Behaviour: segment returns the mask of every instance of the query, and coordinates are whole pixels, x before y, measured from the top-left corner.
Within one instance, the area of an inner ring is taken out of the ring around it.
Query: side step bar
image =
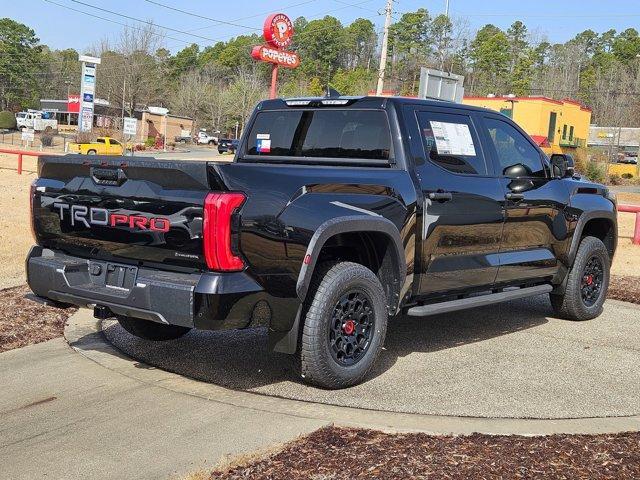
[[[438,303],[412,307],[406,312],[410,316],[426,316],[489,305],[506,301],[538,295],[551,292],[553,288],[551,285],[539,285],[536,286],[510,290],[491,294],[482,295]]]

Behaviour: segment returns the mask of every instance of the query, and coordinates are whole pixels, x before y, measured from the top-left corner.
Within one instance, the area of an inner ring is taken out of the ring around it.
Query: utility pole
[[[122,113],[121,111],[122,122],[124,123],[125,110],[125,106],[126,86],[126,77],[124,77],[123,80],[122,99]]]
[[[393,0],[387,0],[385,11],[386,14],[384,27],[379,70],[376,92],[377,97],[381,95],[383,90],[385,73],[387,55],[388,43],[389,29],[391,22],[392,9],[393,5]]]

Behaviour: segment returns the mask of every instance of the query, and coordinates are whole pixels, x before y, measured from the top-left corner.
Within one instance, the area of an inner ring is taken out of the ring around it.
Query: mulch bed
[[[60,308],[47,304],[41,299],[35,298],[27,285],[0,290],[0,352],[2,352],[62,336],[66,320],[78,309],[74,308]]]
[[[639,304],[640,304],[640,277],[634,276],[622,276],[612,275],[607,297],[613,299]]]
[[[459,479],[491,479],[506,478],[547,479],[551,478],[592,479],[625,479],[640,478],[640,433],[590,436],[586,435],[557,435],[537,437],[474,435],[464,436],[434,436],[420,433],[392,434],[369,430],[332,427],[325,427],[287,445],[278,453],[247,465],[233,467],[223,472],[214,470],[209,479],[288,479],[336,480],[362,478],[378,478],[387,480],[416,478]]]

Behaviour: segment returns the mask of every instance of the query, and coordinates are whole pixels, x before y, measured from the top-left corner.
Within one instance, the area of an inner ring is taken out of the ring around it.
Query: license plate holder
[[[110,263],[107,262],[105,270],[105,287],[123,290],[131,290],[135,284],[138,270],[138,268],[133,266]]]

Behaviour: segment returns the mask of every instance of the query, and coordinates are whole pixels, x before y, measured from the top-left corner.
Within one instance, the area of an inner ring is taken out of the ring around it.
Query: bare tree
[[[266,98],[268,94],[268,90],[257,64],[253,64],[249,67],[240,67],[229,86],[224,92],[223,101],[227,115],[227,127],[230,127],[232,123],[239,122],[240,130],[243,130],[246,121],[252,112],[255,106],[261,99]]]
[[[173,113],[186,116],[192,118],[196,126],[200,126],[202,122],[207,114],[207,107],[211,103],[212,91],[214,87],[209,77],[201,71],[193,70],[186,73],[180,78],[176,88],[171,95],[169,101],[170,106]]]
[[[162,66],[155,55],[163,43],[162,34],[151,24],[142,27],[134,26],[124,27],[117,39],[112,42],[106,39],[101,42],[97,50],[102,58],[102,63],[99,69],[97,85],[97,95],[104,98],[108,99],[114,110],[123,108],[130,117],[138,107],[155,103],[164,103],[162,74],[160,70]]]

